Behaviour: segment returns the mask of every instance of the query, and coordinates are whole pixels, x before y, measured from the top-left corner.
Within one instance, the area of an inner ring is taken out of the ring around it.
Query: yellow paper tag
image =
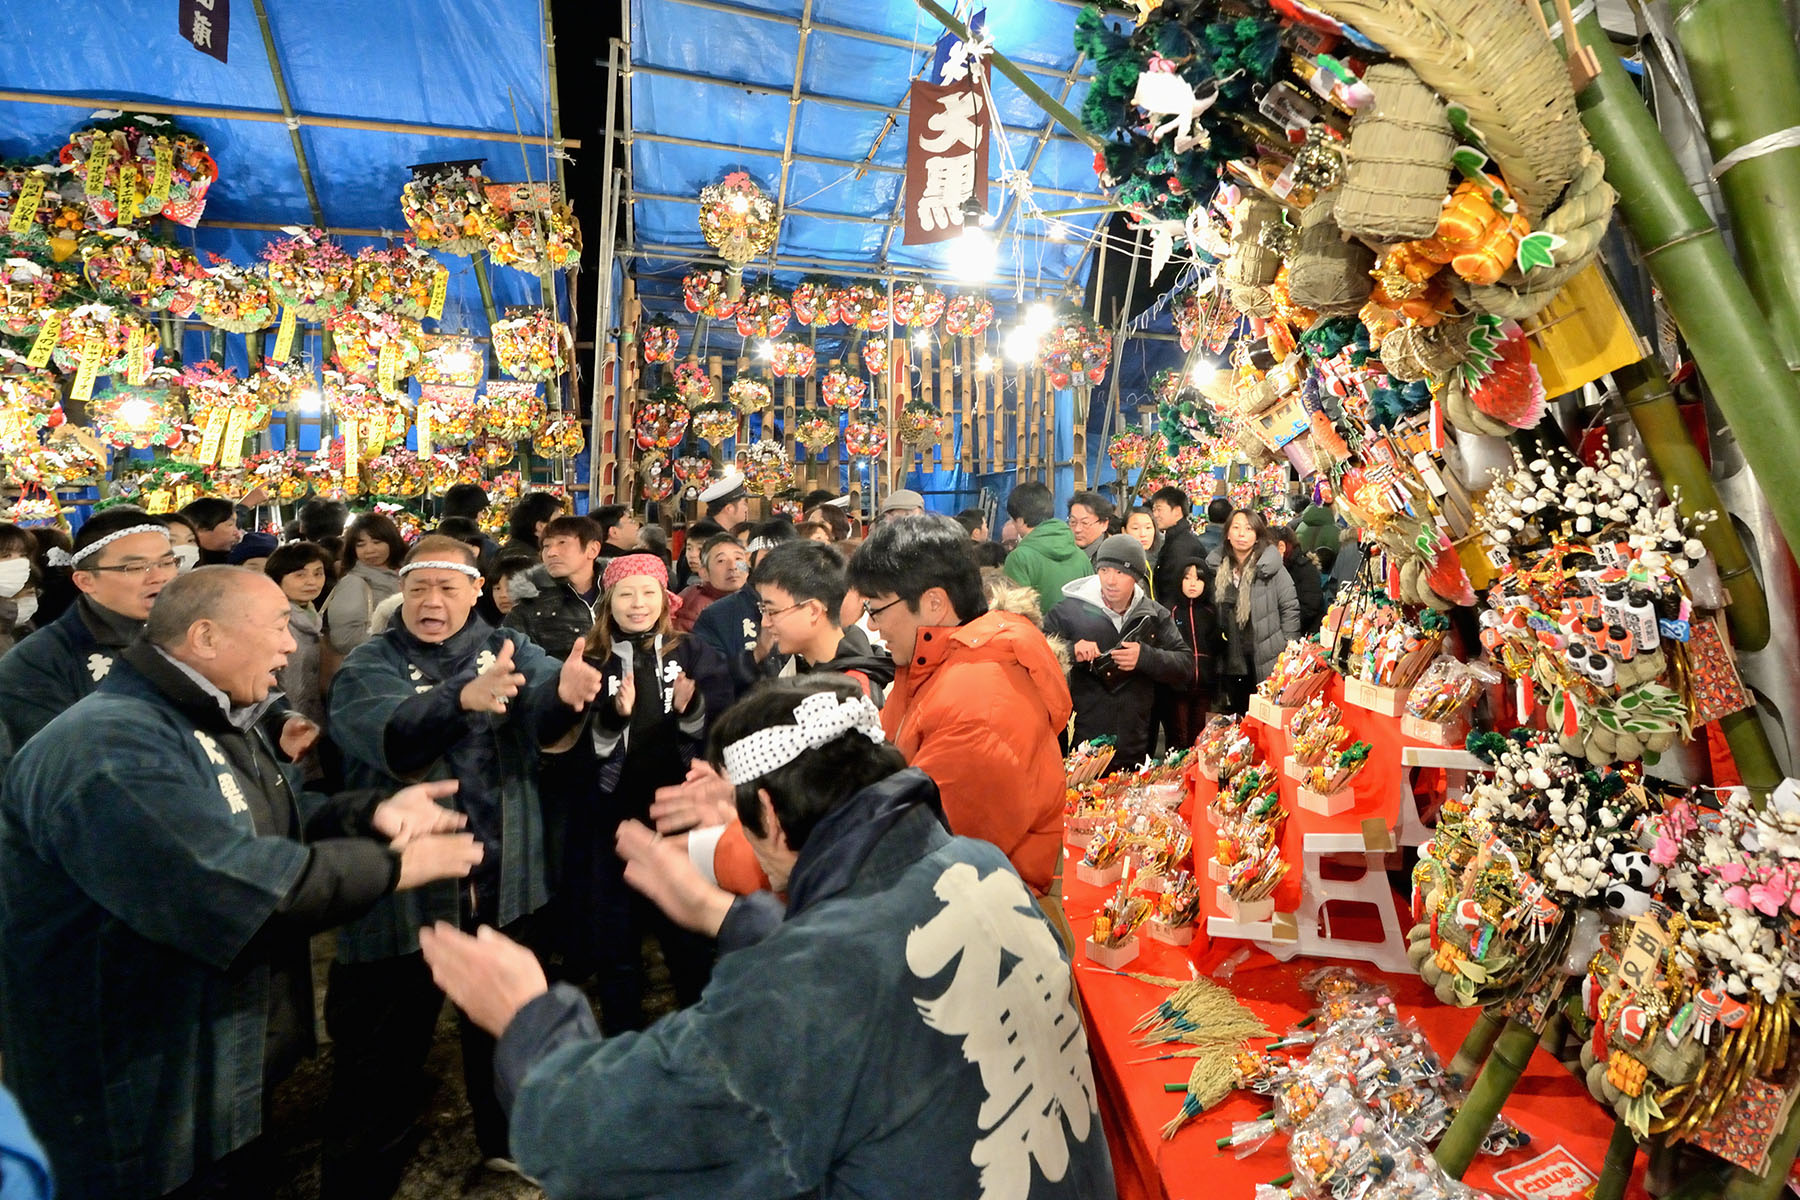
[[[155,211],[159,211],[167,202],[173,167],[173,146],[165,139],[159,139],[155,151],[155,160],[154,173],[149,194],[145,201],[154,201]]]
[[[227,421],[221,409],[215,407],[208,410],[201,427],[202,435],[198,458],[201,465],[211,466],[217,464]]]
[[[221,465],[228,467],[238,467],[243,459],[243,444],[248,433],[249,415],[248,411],[242,408],[233,408],[225,433],[221,456]]]
[[[176,485],[174,489],[174,508],[178,509],[184,507],[198,497],[198,489],[194,484],[184,482]]]
[[[27,357],[27,366],[35,368],[44,367],[49,361],[57,343],[63,314],[61,310],[53,310],[45,319]]]
[[[90,195],[97,194],[103,189],[106,169],[110,160],[111,144],[109,137],[103,134],[95,137],[86,166],[85,181],[85,192]]]
[[[359,430],[357,421],[351,420],[343,423],[343,477],[347,482],[356,478],[359,468],[359,443],[358,438]]]
[[[46,187],[46,177],[38,171],[28,171],[17,195],[8,225],[8,231],[13,234],[29,233],[35,223],[37,210],[41,203]]]
[[[83,344],[78,370],[71,392],[72,398],[85,402],[91,399],[94,385],[104,359],[106,348],[105,338],[100,332],[88,333]]]
[[[117,224],[128,224],[138,217],[140,175],[135,165],[127,164],[120,168],[117,191],[118,203]]]
[[[428,310],[428,315],[434,319],[441,319],[447,296],[448,269],[440,264],[434,275]]]
[[[273,353],[273,358],[278,361],[287,361],[290,357],[297,327],[297,316],[292,306],[284,306]]]
[[[146,327],[140,324],[134,324],[128,337],[125,372],[128,383],[134,385],[141,384],[147,372],[144,353],[147,336]]]
[[[390,341],[382,346],[378,354],[377,373],[377,382],[378,390],[385,394],[397,391],[397,372],[399,367],[400,349],[397,343]]]
[[[416,415],[416,454],[423,459],[432,454],[432,406],[429,400],[421,399],[418,405]]]
[[[23,438],[24,432],[22,418],[18,410],[9,407],[0,409],[0,445],[14,444]]]

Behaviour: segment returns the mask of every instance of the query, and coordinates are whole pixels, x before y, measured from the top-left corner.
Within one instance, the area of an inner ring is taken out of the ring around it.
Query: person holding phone
[[[1111,770],[1136,768],[1151,749],[1151,723],[1158,685],[1185,685],[1190,670],[1189,649],[1169,612],[1147,595],[1148,569],[1144,546],[1129,534],[1105,537],[1095,556],[1096,575],[1065,584],[1062,599],[1045,615],[1044,634],[1064,638],[1073,649],[1068,685],[1074,705],[1074,743],[1106,735],[1117,739]]]

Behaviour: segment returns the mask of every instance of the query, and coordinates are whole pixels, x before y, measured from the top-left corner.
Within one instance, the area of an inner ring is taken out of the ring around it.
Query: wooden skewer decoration
[[[1570,51],[1567,62],[1572,88],[1579,94],[1598,78],[1600,73],[1599,62],[1593,49],[1582,45],[1576,26],[1570,0],[1556,0],[1556,5],[1563,31],[1565,42]]]

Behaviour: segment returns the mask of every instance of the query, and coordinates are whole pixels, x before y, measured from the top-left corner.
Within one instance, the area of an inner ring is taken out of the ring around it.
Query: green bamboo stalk
[[[1719,232],[1688,185],[1666,142],[1614,53],[1601,52],[1599,78],[1577,97],[1585,129],[1607,161],[1606,178],[1619,194],[1619,210],[1723,414],[1734,428],[1754,435],[1739,439],[1743,455],[1759,479],[1775,482],[1792,471],[1787,455],[1800,441],[1800,392],[1774,337]],[[1773,515],[1790,546],[1800,546],[1800,488],[1770,488],[1765,491]],[[1610,44],[1598,21],[1590,15],[1577,24],[1582,43],[1605,49]]]
[[[1591,1200],[1622,1200],[1633,1168],[1637,1151],[1637,1141],[1624,1121],[1616,1121],[1608,1146],[1602,1171]]]
[[[499,321],[500,317],[494,299],[485,254],[475,254],[471,259],[482,303],[490,328]]]
[[[1724,610],[1736,648],[1752,652],[1766,647],[1771,633],[1767,600],[1741,541],[1725,515],[1727,511],[1681,417],[1666,375],[1655,358],[1649,357],[1611,373],[1623,395],[1624,408],[1638,430],[1652,465],[1665,484],[1680,488],[1680,510],[1685,519],[1708,509],[1720,515],[1698,536],[1713,557],[1722,583],[1728,588],[1732,603]]]
[[[1673,0],[1675,27],[1714,158],[1720,161],[1749,142],[1800,124],[1800,53],[1780,0]],[[1739,262],[1791,371],[1800,372],[1800,276],[1793,269],[1800,256],[1800,147],[1790,147],[1734,164],[1718,180],[1730,216]]]
[[[1483,1009],[1461,1046],[1447,1067],[1447,1073],[1458,1080],[1472,1079],[1486,1061],[1493,1046],[1505,1023],[1494,1009]]]
[[[1087,129],[1080,120],[1003,54],[990,48],[988,56],[995,67],[1053,120],[1095,151],[1103,150],[1104,144],[1100,138]],[[967,25],[933,0],[916,0],[918,6],[959,37],[968,40],[970,36]]]
[[[1494,1042],[1487,1061],[1456,1118],[1435,1151],[1437,1162],[1450,1176],[1460,1180],[1477,1154],[1488,1131],[1515,1087],[1540,1038],[1540,1031],[1517,1019],[1509,1020]],[[1550,1019],[1560,1024],[1563,1018],[1559,1012]]]

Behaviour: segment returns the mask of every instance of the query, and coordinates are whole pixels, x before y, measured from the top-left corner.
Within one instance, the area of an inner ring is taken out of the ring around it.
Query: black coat
[[[1325,607],[1321,574],[1318,567],[1309,554],[1302,552],[1284,560],[1284,564],[1293,583],[1300,612],[1300,634],[1306,636],[1316,633],[1321,623]]]
[[[1170,608],[1172,619],[1188,646],[1191,668],[1185,693],[1189,699],[1209,702],[1213,693],[1215,674],[1215,656],[1219,637],[1215,609],[1208,597],[1192,600],[1179,595]]]
[[[1166,605],[1180,598],[1180,582],[1183,570],[1189,562],[1205,562],[1208,554],[1185,517],[1163,533],[1163,544],[1156,561],[1153,578],[1154,598],[1157,603]]]
[[[566,659],[576,640],[589,632],[595,620],[595,609],[579,596],[567,582],[552,578],[542,566],[512,576],[507,583],[516,604],[505,620],[504,627],[519,630],[556,659]]]
[[[1074,709],[1074,741],[1078,743],[1101,735],[1116,738],[1114,764],[1127,769],[1139,765],[1149,748],[1157,685],[1184,686],[1191,669],[1191,651],[1167,610],[1140,592],[1125,616],[1122,628],[1129,628],[1141,618],[1148,618],[1148,634],[1139,640],[1141,651],[1137,670],[1123,674],[1121,682],[1109,684],[1098,670],[1108,659],[1070,665],[1069,686]],[[1054,606],[1043,622],[1044,634],[1065,639],[1071,646],[1080,641],[1093,641],[1104,654],[1120,642],[1120,631],[1103,608],[1098,577],[1089,577],[1066,586],[1064,599]]]

